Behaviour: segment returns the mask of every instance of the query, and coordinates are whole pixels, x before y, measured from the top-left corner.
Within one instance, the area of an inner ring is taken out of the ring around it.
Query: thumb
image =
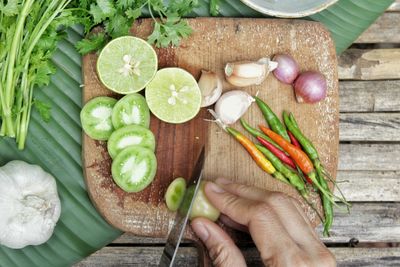
[[[203,218],[197,218],[192,221],[191,225],[193,229],[196,234],[203,242],[207,248],[209,252],[210,257],[215,267],[229,267],[233,266],[240,267],[245,267],[246,265],[243,255],[233,241],[226,232],[221,229],[218,225],[211,221],[207,219]]]

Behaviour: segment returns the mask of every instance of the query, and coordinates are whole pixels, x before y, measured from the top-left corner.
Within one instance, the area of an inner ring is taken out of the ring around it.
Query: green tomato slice
[[[170,211],[177,211],[184,197],[186,189],[186,181],[184,178],[180,177],[174,180],[168,187],[165,195],[165,199],[167,207]]]
[[[108,97],[97,97],[87,102],[81,111],[80,116],[82,127],[86,134],[93,139],[98,140],[108,140],[108,139],[114,130],[111,119],[113,108],[117,101],[116,99]]]
[[[112,164],[112,176],[117,185],[127,192],[139,192],[146,188],[153,180],[155,176],[157,168],[157,162],[156,157],[153,151],[147,148],[139,146],[129,146],[120,152],[114,160]]]
[[[138,145],[152,150],[153,152],[155,149],[155,138],[153,133],[148,129],[144,127],[137,125],[128,125],[113,132],[110,137],[107,144],[109,153],[111,158],[115,158],[122,150],[129,146]]]
[[[122,98],[115,104],[112,115],[112,122],[115,129],[118,129],[128,125],[140,125],[144,127],[148,128],[150,123],[150,112],[147,104],[145,98],[141,95],[137,93],[133,93],[125,96]]]

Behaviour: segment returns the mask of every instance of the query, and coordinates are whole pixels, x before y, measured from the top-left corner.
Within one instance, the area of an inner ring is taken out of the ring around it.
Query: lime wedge
[[[139,38],[128,36],[124,36],[115,39],[108,43],[102,50],[97,61],[97,72],[100,80],[109,90],[122,94],[127,94],[140,91],[152,80],[157,70],[158,61],[157,56],[153,48],[145,41]]]
[[[145,94],[148,105],[152,113],[161,120],[170,123],[182,123],[188,121],[197,115],[200,109],[201,101],[201,93],[195,78],[188,72],[179,68],[165,68],[158,71],[153,79],[146,88]]]

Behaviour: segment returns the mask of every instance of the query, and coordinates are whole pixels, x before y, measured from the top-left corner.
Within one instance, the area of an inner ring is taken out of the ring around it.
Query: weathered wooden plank
[[[400,0],[396,0],[395,2],[391,4],[387,11],[392,12],[396,12],[400,11]]]
[[[351,213],[349,215],[346,211],[335,209],[335,219],[331,231],[331,237],[321,239],[326,242],[337,243],[335,242],[344,243],[348,242],[352,239],[356,239],[362,242],[400,242],[400,203],[393,203],[383,202],[381,203],[352,203]],[[316,229],[322,237],[322,226],[321,225]]]
[[[400,79],[400,49],[395,48],[393,49],[374,49],[370,50],[356,49],[347,49],[338,59],[338,65],[339,63],[338,71],[340,79],[365,80],[395,79]]]
[[[382,81],[340,81],[340,88],[339,92],[340,96],[340,112],[386,112],[388,111],[393,112],[400,111],[400,80],[384,80]]]
[[[106,247],[74,266],[76,267],[103,266],[138,266],[142,267],[149,266],[157,266],[159,258],[162,252],[163,247]],[[394,247],[392,248],[330,248],[336,258],[339,267],[370,266],[400,266],[400,248]],[[199,254],[196,248],[190,247],[181,249],[176,266],[199,266],[198,261]],[[259,253],[255,247],[241,249],[244,255],[248,266],[264,266],[260,260]]]
[[[363,201],[367,202],[378,201],[376,202],[392,201],[396,201],[400,202],[400,172],[360,171],[339,171],[337,178],[340,188],[348,201],[355,201],[359,202]],[[334,192],[338,193],[337,190]]]
[[[376,20],[355,42],[356,43],[400,43],[400,12],[390,12],[385,13]],[[394,8],[398,8],[398,6],[393,6]]]
[[[395,171],[400,170],[400,144],[341,144],[339,150],[339,170],[360,170],[383,171]]]
[[[335,220],[331,231],[332,235],[330,238],[323,238],[324,242],[337,243],[344,243],[348,242],[353,238],[355,238],[361,242],[400,242],[400,203],[391,203],[387,202],[375,203],[360,203],[354,202],[350,214],[346,212],[335,209]],[[112,243],[116,244],[149,245],[164,244],[166,239],[154,239],[139,237],[128,234],[124,234]],[[317,230],[320,236],[322,236],[322,226],[318,226]]]
[[[340,141],[400,141],[400,113],[347,113],[345,114],[340,114],[340,123],[339,125]]]

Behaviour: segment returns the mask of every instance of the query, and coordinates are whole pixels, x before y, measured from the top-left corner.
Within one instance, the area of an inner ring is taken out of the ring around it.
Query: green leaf
[[[104,33],[100,32],[101,33],[93,34],[90,35],[86,38],[81,40],[76,43],[76,47],[79,53],[83,55],[87,54],[94,51],[100,50],[106,43],[107,39]]]
[[[18,151],[14,140],[7,138],[0,138],[0,167],[11,160],[23,160],[33,164],[38,164],[53,175],[56,179],[62,207],[61,217],[50,240],[45,244],[38,246],[30,246],[20,250],[15,250],[0,246],[0,266],[13,267],[42,267],[69,266],[89,255],[118,237],[121,233],[108,225],[99,214],[92,204],[87,193],[83,175],[81,156],[81,131],[79,115],[82,101],[82,87],[81,68],[80,57],[74,48],[77,37],[82,38],[83,29],[74,27],[75,30],[68,30],[67,42],[63,42],[59,44],[60,49],[54,53],[53,62],[57,67],[57,73],[51,77],[51,83],[47,86],[34,89],[34,97],[51,106],[51,120],[47,123],[43,121],[39,113],[33,110],[25,151]]]
[[[140,16],[142,12],[140,8],[134,9],[129,8],[125,13],[128,17],[129,18],[133,19],[134,20],[140,17]]]
[[[51,117],[51,105],[44,102],[38,99],[35,99],[33,103],[36,110],[37,110],[41,117],[43,121],[47,123],[50,121]]]
[[[13,16],[18,14],[19,10],[19,0],[9,0],[5,6],[0,7],[0,11],[6,16]]]

